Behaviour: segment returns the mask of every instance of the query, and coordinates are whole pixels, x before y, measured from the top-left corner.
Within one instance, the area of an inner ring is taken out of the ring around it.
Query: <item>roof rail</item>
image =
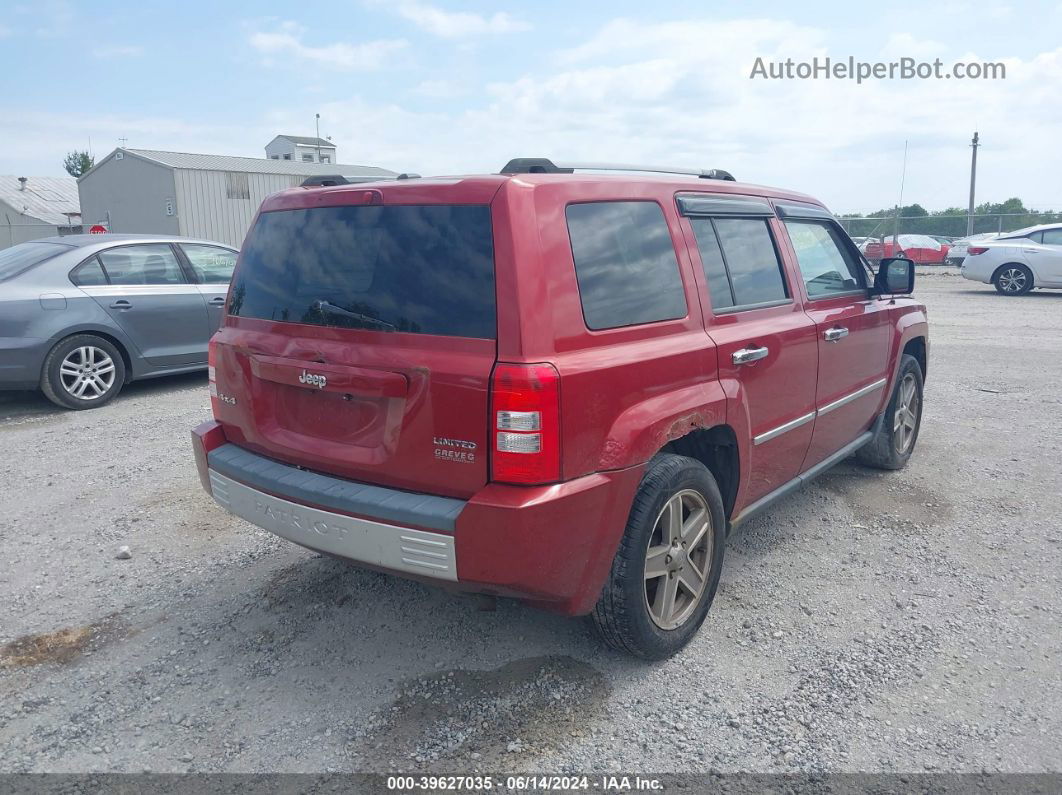
[[[731,173],[721,169],[691,169],[599,162],[564,162],[556,163],[546,158],[517,158],[510,160],[499,172],[505,174],[532,173],[573,173],[577,170],[610,171],[627,171],[685,175],[708,179],[735,181]]]
[[[339,174],[331,174],[329,175],[317,175],[308,177],[300,183],[300,187],[328,187],[340,185],[354,184],[371,182],[386,181],[399,178],[403,178],[403,174],[396,177],[386,176],[346,176]]]

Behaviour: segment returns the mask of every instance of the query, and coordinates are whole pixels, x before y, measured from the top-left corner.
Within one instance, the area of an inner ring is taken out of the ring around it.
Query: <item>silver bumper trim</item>
[[[278,536],[303,546],[356,561],[404,572],[453,581],[457,580],[454,539],[451,535],[421,531],[327,511],[292,502],[261,492],[210,469],[211,490],[215,500],[228,511]]]

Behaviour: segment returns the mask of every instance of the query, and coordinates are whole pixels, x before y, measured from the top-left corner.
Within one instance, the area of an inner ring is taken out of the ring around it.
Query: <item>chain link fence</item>
[[[993,233],[1002,233],[1040,224],[1062,223],[1062,213],[1015,213],[1011,214],[975,214],[911,216],[868,216],[846,215],[838,219],[850,236],[882,238],[905,234],[928,235],[959,239],[968,236],[968,222],[972,219],[972,234]]]

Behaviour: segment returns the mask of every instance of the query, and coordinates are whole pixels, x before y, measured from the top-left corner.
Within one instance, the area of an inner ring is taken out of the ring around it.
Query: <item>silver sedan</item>
[[[96,408],[112,400],[128,381],[206,369],[208,340],[220,324],[237,251],[217,242],[171,237],[108,234],[55,237],[24,243],[0,251],[0,389],[40,389],[52,402],[70,409]]]

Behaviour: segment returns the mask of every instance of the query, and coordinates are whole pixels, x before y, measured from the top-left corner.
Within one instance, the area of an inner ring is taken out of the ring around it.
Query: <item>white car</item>
[[[1062,288],[1062,224],[1049,224],[1017,230],[991,240],[973,241],[969,246],[961,267],[961,275],[966,279],[992,284],[1004,295],[1022,295],[1035,288]]]
[[[990,240],[1000,237],[1000,233],[994,232],[990,233],[980,233],[956,240],[951,246],[945,259],[945,264],[952,265],[961,265],[962,261],[967,255],[968,246],[979,241]]]

